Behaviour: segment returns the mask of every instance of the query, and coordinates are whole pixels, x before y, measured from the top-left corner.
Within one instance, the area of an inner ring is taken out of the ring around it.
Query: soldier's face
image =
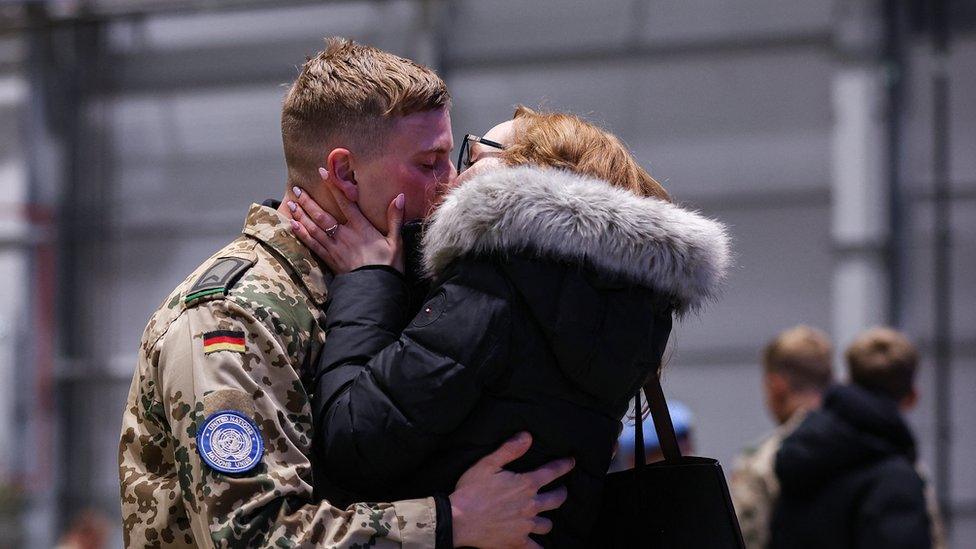
[[[363,213],[380,231],[387,232],[386,214],[391,201],[401,192],[405,195],[405,222],[423,218],[429,214],[438,194],[451,187],[456,174],[450,156],[453,146],[450,115],[447,109],[416,113],[402,117],[395,122],[384,151],[356,167],[356,179],[359,186],[359,205]]]

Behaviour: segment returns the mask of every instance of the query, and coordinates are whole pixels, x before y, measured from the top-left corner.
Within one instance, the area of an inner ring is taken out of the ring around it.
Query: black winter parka
[[[654,198],[641,198],[603,182],[556,170],[514,167],[483,175],[453,191],[435,214],[424,236],[424,263],[435,282],[419,312],[410,310],[406,280],[387,268],[365,268],[334,278],[326,315],[326,337],[313,404],[315,427],[316,492],[338,504],[369,500],[386,501],[450,493],[463,472],[519,430],[533,434],[531,451],[509,466],[514,471],[532,470],[556,458],[572,456],[577,464],[564,481],[570,495],[565,505],[549,515],[555,526],[542,542],[553,547],[579,546],[587,536],[600,501],[602,484],[630,397],[660,363],[671,330],[673,314],[696,308],[713,296],[728,264],[728,242],[722,225]]]
[[[894,400],[853,384],[831,388],[825,396],[822,409],[811,412],[792,434],[784,440],[776,458],[775,470],[781,486],[781,494],[773,513],[771,528],[771,548],[790,549],[818,548],[857,549],[927,549],[931,544],[931,526],[924,494],[924,484],[915,467],[916,453],[914,439]]]

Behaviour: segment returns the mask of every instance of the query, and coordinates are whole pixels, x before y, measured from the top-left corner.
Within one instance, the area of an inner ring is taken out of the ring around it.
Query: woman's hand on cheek
[[[352,201],[328,179],[328,173],[322,169],[323,182],[348,222],[340,225],[332,215],[325,211],[306,193],[293,191],[297,198],[297,203],[288,203],[293,218],[292,229],[301,241],[336,274],[342,274],[367,265],[389,265],[403,272],[403,256],[400,232],[403,216],[404,197],[401,193],[391,203],[388,209],[389,238],[383,235],[363,216],[356,203]]]
[[[292,217],[291,226],[293,232],[303,244],[311,250],[313,254],[323,261],[334,274],[341,274],[349,270],[342,262],[341,253],[337,259],[329,250],[335,250],[338,254],[338,246],[322,227],[337,227],[338,224],[331,215],[323,211],[317,214],[311,214],[305,209],[318,208],[317,204],[310,199],[305,198],[307,194],[293,190],[299,202],[287,202]],[[320,221],[313,220],[313,215]],[[307,205],[310,201],[314,206]]]

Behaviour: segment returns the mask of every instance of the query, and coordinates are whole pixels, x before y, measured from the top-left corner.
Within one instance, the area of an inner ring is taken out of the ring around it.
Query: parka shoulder
[[[433,215],[423,241],[423,259],[427,273],[435,276],[458,257],[474,254],[526,254],[578,264],[583,264],[672,296],[677,312],[697,310],[717,295],[731,265],[730,239],[724,224],[657,198],[642,197],[604,181],[557,169],[532,167],[499,169],[479,176],[452,191]]]

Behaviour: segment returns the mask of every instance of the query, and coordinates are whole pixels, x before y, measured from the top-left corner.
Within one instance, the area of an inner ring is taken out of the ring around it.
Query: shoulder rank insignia
[[[260,430],[252,419],[235,410],[222,410],[214,413],[205,419],[197,435],[197,450],[204,462],[217,471],[230,474],[244,473],[254,468],[261,460],[264,450],[264,444]]]
[[[204,353],[208,354],[219,351],[230,351],[244,353],[246,349],[245,342],[245,336],[244,331],[218,330],[204,333],[203,338]]]
[[[233,284],[254,262],[250,260],[236,257],[224,257],[218,259],[210,268],[206,270],[187,292],[183,302],[188,304],[196,300],[210,296],[218,296],[222,297]]]

